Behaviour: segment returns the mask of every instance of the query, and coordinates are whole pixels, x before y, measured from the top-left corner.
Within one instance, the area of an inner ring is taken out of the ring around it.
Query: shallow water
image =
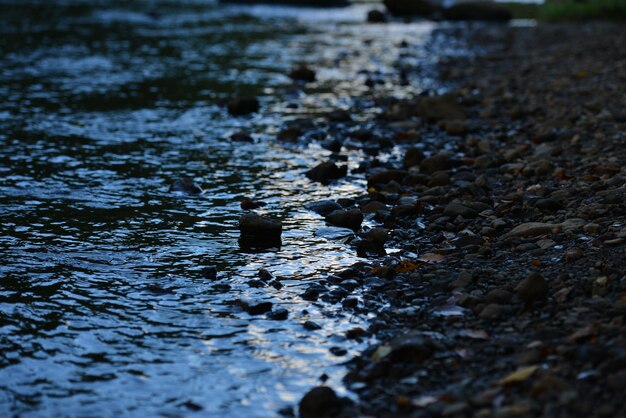
[[[315,144],[307,147],[281,146],[273,136],[289,118],[316,115],[337,107],[367,106],[374,93],[363,84],[368,75],[388,81],[377,86],[376,95],[409,95],[431,86],[427,72],[416,71],[437,58],[422,48],[434,28],[431,23],[363,25],[366,5],[331,11],[272,7],[219,7],[209,1],[88,1],[26,2],[0,2],[0,265],[0,410],[3,416],[221,416],[268,417],[293,404],[325,373],[340,391],[344,357],[333,356],[328,349],[338,345],[355,354],[366,342],[345,341],[344,331],[367,322],[368,318],[344,313],[339,305],[309,303],[297,297],[309,282],[359,260],[349,247],[314,236],[324,221],[302,208],[304,203],[321,198],[356,196],[363,191],[364,180],[356,175],[329,187],[312,184],[301,173],[330,154]],[[248,253],[237,248],[239,201],[244,195],[269,202],[261,212],[286,219],[283,245],[279,251]],[[275,321],[242,312],[235,303],[241,296],[270,301],[289,310],[289,320]],[[249,118],[232,118],[216,103],[234,94],[259,95],[262,112]],[[308,62],[318,69],[319,82],[305,89],[293,85],[285,75],[295,63]],[[190,175],[206,192],[194,198],[167,192],[172,178]],[[261,266],[282,279],[284,289],[249,287]],[[255,144],[230,143],[229,134],[243,128],[253,132]],[[400,68],[413,69],[409,86],[398,88],[397,73]],[[215,264],[220,272],[217,283],[203,278],[199,270]],[[306,331],[301,323],[310,319],[322,325],[322,331]],[[411,43],[411,54],[405,56],[398,45],[403,39]],[[360,154],[349,151],[349,164],[354,168]],[[215,284],[231,284],[228,291]]]

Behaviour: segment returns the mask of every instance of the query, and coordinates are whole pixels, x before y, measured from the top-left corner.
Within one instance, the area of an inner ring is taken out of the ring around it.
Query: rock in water
[[[426,0],[385,0],[384,3],[387,9],[391,14],[399,16],[409,16],[413,15],[420,16],[429,16],[436,12],[438,8],[433,2]]]
[[[180,192],[192,195],[196,195],[202,193],[203,189],[193,181],[193,179],[189,177],[181,177],[181,178],[174,180],[170,186],[169,191],[172,192]]]
[[[321,163],[305,173],[308,178],[313,181],[317,181],[325,185],[329,184],[333,180],[335,180],[344,177],[347,173],[347,166],[338,166],[334,163],[329,161]]]
[[[252,213],[246,213],[241,216],[239,222],[239,226],[241,234],[239,242],[242,247],[261,248],[280,247],[281,243],[282,225],[282,221],[265,217]]]
[[[227,105],[228,111],[230,115],[237,116],[242,116],[250,114],[258,111],[260,107],[259,101],[255,98],[243,97],[245,98],[238,98],[230,100]]]
[[[346,210],[336,210],[328,214],[325,218],[326,221],[331,224],[336,226],[348,228],[354,230],[360,229],[361,224],[363,221],[363,215],[360,210],[356,209]]]
[[[259,208],[266,205],[268,203],[261,201],[255,201],[248,198],[243,198],[240,203],[241,208],[245,210],[250,210]]]
[[[237,132],[233,134],[232,134],[230,138],[232,142],[245,142],[252,143],[255,141],[254,140],[250,135],[245,132]]]
[[[295,81],[312,82],[316,81],[316,75],[315,71],[314,71],[309,68],[305,66],[299,66],[299,67],[291,71],[289,75],[290,78]]]
[[[326,216],[333,211],[343,209],[339,204],[332,200],[322,200],[317,202],[312,202],[305,205],[305,209],[312,211],[322,216]]]
[[[309,391],[301,400],[299,406],[299,414],[301,418],[330,418],[335,416],[341,411],[342,403],[336,394],[331,388],[324,386],[319,386]]]
[[[243,298],[238,301],[240,305],[244,311],[251,315],[260,315],[271,311],[273,304],[267,301],[258,301],[246,298]]]
[[[367,22],[372,23],[385,23],[386,21],[386,17],[384,13],[379,10],[373,9],[375,10],[370,10],[367,14]]]

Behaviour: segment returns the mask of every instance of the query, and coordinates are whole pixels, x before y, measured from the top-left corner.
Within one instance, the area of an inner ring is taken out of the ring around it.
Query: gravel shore
[[[345,309],[378,314],[368,330],[354,330],[348,338],[374,334],[381,342],[350,362],[346,383],[360,398],[356,404],[335,397],[332,390],[315,389],[300,404],[300,416],[515,417],[613,417],[626,416],[626,277],[624,273],[626,248],[626,33],[620,25],[598,23],[528,27],[477,26],[441,30],[474,52],[466,56],[444,58],[437,67],[447,94],[430,94],[403,101],[388,100],[377,122],[378,134],[356,131],[355,137],[379,150],[390,140],[404,148],[403,155],[383,161],[372,159],[360,165],[369,182],[363,199],[340,201],[326,221],[354,229],[354,217],[373,217],[380,227],[362,230],[353,244],[361,254],[379,257],[380,262],[362,263],[328,278],[328,283],[348,289],[363,287],[362,300],[344,299]],[[382,257],[387,247],[399,250]]]

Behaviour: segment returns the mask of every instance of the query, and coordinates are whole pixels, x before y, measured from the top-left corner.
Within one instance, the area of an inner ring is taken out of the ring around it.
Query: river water
[[[381,78],[375,94],[401,96],[417,93],[430,83],[427,68],[437,58],[425,48],[434,26],[428,23],[369,25],[362,23],[368,6],[360,5],[334,11],[275,7],[228,7],[201,0],[73,1],[6,1],[0,2],[0,398],[1,416],[40,417],[200,416],[273,417],[282,407],[291,406],[326,373],[332,386],[342,392],[343,362],[369,342],[345,340],[345,330],[366,325],[370,317],[343,312],[339,304],[307,302],[298,296],[310,282],[359,260],[348,246],[313,235],[325,223],[302,206],[318,199],[356,196],[364,191],[364,180],[355,174],[329,187],[309,182],[303,172],[330,154],[318,145],[288,146],[275,141],[275,134],[288,119],[359,105],[375,115],[375,107],[368,105],[374,94],[364,82],[368,76]],[[277,251],[252,253],[239,250],[237,224],[243,195],[269,202],[260,212],[285,219],[283,246]],[[242,312],[235,302],[242,297],[270,301],[290,312],[287,321],[274,321]],[[233,118],[217,103],[238,94],[260,96],[261,112],[250,117]],[[316,67],[319,81],[306,88],[294,85],[285,74],[300,61]],[[171,180],[188,175],[206,190],[197,197],[168,192]],[[249,286],[263,267],[282,280],[283,288]],[[253,132],[254,144],[231,143],[228,136],[241,128]],[[404,67],[412,69],[408,86],[398,88],[397,73]],[[206,280],[200,271],[207,266],[217,266],[218,281]],[[319,331],[306,331],[301,324],[309,319],[323,326]],[[348,162],[353,169],[361,154],[348,150]],[[331,347],[346,348],[347,356],[332,355]],[[404,39],[410,43],[410,55],[400,44]]]

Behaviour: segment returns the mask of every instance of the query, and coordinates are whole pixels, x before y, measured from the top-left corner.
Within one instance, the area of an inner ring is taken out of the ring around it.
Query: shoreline
[[[300,402],[300,416],[424,416],[622,416],[625,384],[624,317],[626,310],[626,277],[623,272],[626,239],[625,184],[626,78],[626,54],[618,47],[626,42],[617,25],[596,23],[581,25],[553,24],[534,27],[475,26],[460,30],[441,30],[468,43],[475,52],[467,57],[449,58],[438,66],[445,84],[457,87],[448,94],[391,102],[376,123],[407,149],[404,159],[361,166],[368,179],[368,195],[352,204],[362,212],[371,213],[382,228],[366,230],[353,244],[360,252],[376,254],[384,245],[402,250],[373,265],[360,264],[329,277],[331,283],[351,282],[363,286],[363,300],[343,306],[358,312],[380,312],[365,334],[373,334],[382,342],[349,362],[346,384],[360,397],[357,405],[336,397],[332,391],[316,388]],[[382,143],[384,138],[363,134],[364,141]]]

